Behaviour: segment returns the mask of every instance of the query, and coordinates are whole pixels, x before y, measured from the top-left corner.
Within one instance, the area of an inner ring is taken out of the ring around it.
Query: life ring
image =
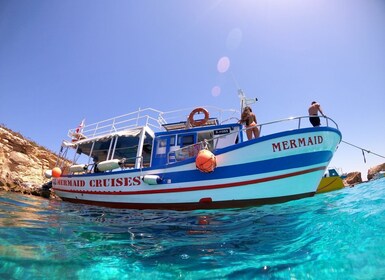
[[[209,112],[204,108],[200,107],[195,109],[190,113],[188,120],[189,118],[189,123],[193,126],[201,126],[205,124],[206,124],[209,119]],[[205,117],[203,119],[199,120],[194,120],[194,115],[197,114],[201,114],[199,113],[204,113]]]

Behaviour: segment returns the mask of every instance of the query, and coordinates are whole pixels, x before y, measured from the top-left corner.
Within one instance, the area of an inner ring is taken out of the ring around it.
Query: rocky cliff
[[[369,169],[368,171],[368,175],[367,176],[368,180],[371,180],[375,174],[379,172],[380,171],[385,171],[385,163],[378,165]]]
[[[347,174],[347,176],[343,181],[345,186],[353,186],[357,184],[362,183],[362,181],[361,172],[351,172]]]
[[[346,186],[350,186],[358,184],[363,182],[360,172],[350,172],[349,174],[348,172],[346,179],[343,180],[345,185]],[[380,171],[385,171],[385,163],[369,168],[367,175],[367,179],[370,180],[372,179],[374,175]]]
[[[31,194],[47,196],[41,193],[43,184],[47,183],[49,180],[44,177],[44,172],[53,168],[57,160],[57,155],[47,149],[24,137],[19,133],[14,132],[6,127],[0,125],[0,190],[13,191]]]

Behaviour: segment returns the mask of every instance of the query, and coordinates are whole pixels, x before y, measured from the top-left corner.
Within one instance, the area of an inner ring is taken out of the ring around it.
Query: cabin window
[[[179,138],[180,140],[179,146],[180,145],[182,147],[194,144],[194,135],[190,134],[192,135],[189,135],[183,136]]]
[[[175,136],[171,136],[170,139],[170,146],[175,146],[176,142],[175,139],[177,138]]]
[[[202,147],[203,148],[205,144],[204,143],[205,139],[208,146],[206,147],[210,150],[212,150],[214,149],[213,136],[213,132],[211,131],[204,131],[199,133],[198,134],[198,142],[201,143]]]
[[[160,139],[158,140],[157,151],[157,155],[164,155],[166,152],[167,143],[167,139]]]
[[[162,148],[167,146],[167,142],[166,139],[161,139],[159,142],[159,148]]]
[[[107,156],[111,145],[112,138],[107,138],[109,139],[100,139],[99,141],[95,141],[94,147],[93,149],[92,156],[96,156],[97,157],[99,162],[102,161],[108,160]],[[91,149],[91,143],[87,145],[87,148]],[[85,153],[85,151],[82,152]]]
[[[234,126],[236,127],[221,128],[223,129],[214,130],[215,144],[215,148],[222,148],[230,146],[234,144],[238,143],[239,139],[238,137],[240,128],[240,126]]]

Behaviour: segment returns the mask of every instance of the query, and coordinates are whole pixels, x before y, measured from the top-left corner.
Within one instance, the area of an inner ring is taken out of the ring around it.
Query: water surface
[[[0,192],[0,279],[237,279],[385,279],[385,178],[336,191],[286,203],[252,208],[199,211],[129,210],[113,209],[76,204],[5,192]]]

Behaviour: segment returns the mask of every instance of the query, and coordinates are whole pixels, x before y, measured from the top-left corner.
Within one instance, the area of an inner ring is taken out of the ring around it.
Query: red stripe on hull
[[[303,198],[310,197],[314,196],[314,192],[310,193],[307,193],[296,195],[280,197],[257,199],[241,200],[217,201],[210,202],[190,203],[169,203],[171,204],[163,203],[159,204],[153,203],[118,203],[106,202],[92,201],[77,199],[67,198],[63,198],[63,201],[106,207],[112,208],[133,209],[137,209],[141,210],[148,209],[176,210],[181,211],[189,210],[210,209],[233,208],[240,208],[264,205],[269,204],[273,204],[286,202]]]
[[[174,188],[155,190],[127,191],[129,192],[115,191],[117,192],[109,191],[89,191],[73,190],[69,190],[57,188],[52,188],[55,190],[72,193],[87,194],[117,195],[129,195],[152,194],[164,193],[181,192],[199,191],[233,187],[248,185],[251,184],[256,184],[296,176],[322,170],[325,170],[325,166],[319,167],[301,171],[275,176],[239,182],[235,182],[229,183],[205,186],[198,186],[182,188]]]

